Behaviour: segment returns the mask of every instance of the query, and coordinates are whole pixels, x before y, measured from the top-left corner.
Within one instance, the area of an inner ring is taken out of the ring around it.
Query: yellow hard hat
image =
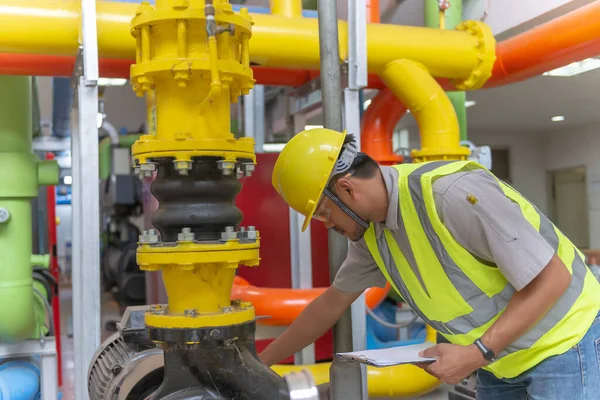
[[[306,230],[315,211],[318,203],[331,176],[343,146],[347,131],[340,132],[323,128],[317,128],[303,131],[294,136],[286,145],[280,154],[275,164],[272,176],[272,184],[277,192],[281,195],[288,205],[299,213],[306,217],[301,231]]]

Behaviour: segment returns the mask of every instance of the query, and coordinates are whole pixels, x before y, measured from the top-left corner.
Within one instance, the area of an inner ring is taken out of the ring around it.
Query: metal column
[[[299,289],[308,289],[313,287],[312,282],[312,260],[311,231],[310,226],[305,232],[301,232],[302,225],[305,217],[289,207],[291,268],[291,278],[292,288]],[[314,343],[312,343],[294,355],[294,361],[295,365],[312,364],[316,363],[315,347]],[[305,129],[306,122],[306,118],[305,114],[300,112],[293,115],[291,118],[293,132],[299,132]]]
[[[100,223],[99,196],[98,129],[97,125],[98,103],[98,62],[96,16],[96,2],[92,0],[82,0],[82,34],[83,44],[79,55],[74,77],[77,94],[71,120],[73,125],[72,133],[73,183],[73,318],[75,369],[75,399],[80,400],[88,399],[87,382],[88,367],[96,350],[100,345],[100,269],[99,243]]]
[[[336,357],[334,357],[330,370],[331,396],[331,400],[368,400],[368,395],[367,382],[365,378],[366,365],[358,362]]]
[[[255,85],[248,95],[245,95],[243,103],[244,107],[244,136],[251,137],[255,140],[255,153],[261,153],[264,151],[263,147],[265,140],[265,127],[264,123],[265,117],[265,104],[264,85]]]
[[[343,131],[341,77],[338,36],[336,1],[318,1],[318,20],[319,36],[321,83],[324,123],[325,128],[339,131]],[[348,242],[347,238],[330,229],[328,234],[330,281],[332,282],[347,254]],[[349,309],[336,324],[333,329],[334,343],[334,352],[345,352],[352,351],[352,317]]]

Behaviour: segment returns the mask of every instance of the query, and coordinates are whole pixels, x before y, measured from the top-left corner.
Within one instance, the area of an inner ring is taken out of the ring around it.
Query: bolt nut
[[[221,161],[216,162],[218,163],[218,167],[222,172],[222,174],[227,176],[232,175],[233,171],[235,168],[235,164],[234,162],[221,160]]]
[[[159,236],[156,230],[155,229],[151,229],[147,231],[143,231],[142,235],[139,236],[139,242],[143,244],[151,244],[158,243],[159,241]]]
[[[183,228],[181,233],[178,234],[178,242],[190,242],[195,240],[195,233],[190,230],[192,229],[188,227],[184,227],[186,228]]]
[[[162,315],[167,314],[168,310],[168,309],[166,306],[158,304],[159,305],[151,305],[150,308],[153,313],[157,315]]]
[[[122,370],[123,369],[120,365],[116,364],[118,365],[114,365],[111,370],[114,375],[118,375]]]
[[[10,213],[7,209],[3,208],[0,208],[0,223],[4,223],[8,221],[10,218]]]
[[[193,317],[197,316],[197,310],[193,309],[189,309],[191,310],[186,310],[184,311],[184,315],[187,317]]]
[[[179,173],[181,175],[188,175],[189,171],[192,169],[192,165],[193,165],[191,161],[181,161],[175,160],[174,162],[175,168]]]
[[[252,176],[252,174],[255,170],[255,165],[252,163],[246,163],[242,164],[242,170],[243,172],[246,177]]]
[[[222,312],[231,312],[233,311],[233,307],[224,307],[223,309],[222,307]]]
[[[225,232],[230,233],[234,232],[235,230],[236,229],[232,226],[228,226],[225,228]]]
[[[211,338],[215,339],[219,338],[220,334],[220,331],[216,329],[212,329],[209,335]]]
[[[249,226],[248,229],[247,233],[246,231],[247,237],[249,239],[257,239],[259,235],[259,233],[254,226]]]

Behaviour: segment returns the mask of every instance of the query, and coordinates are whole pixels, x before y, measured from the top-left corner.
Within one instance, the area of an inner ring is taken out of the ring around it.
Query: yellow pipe
[[[412,397],[421,396],[430,392],[440,385],[440,381],[417,366],[409,365],[400,365],[382,368],[367,366],[368,382],[368,391],[369,397]],[[329,382],[329,375],[330,363],[319,363],[311,365],[275,365],[272,369],[281,376],[304,369],[309,370],[318,386]],[[436,342],[436,333],[434,329],[428,326],[426,328],[426,340],[432,342]]]
[[[302,0],[271,0],[271,13],[274,15],[278,15],[291,18],[297,18],[302,17]]]
[[[469,153],[467,148],[460,146],[459,124],[454,108],[444,91],[430,74],[426,67],[419,63],[403,59],[390,62],[384,69],[381,76],[386,85],[414,115],[421,131],[421,150],[413,150],[412,156],[416,162],[435,160],[458,160],[465,159]]]
[[[493,62],[486,61],[494,58],[495,42],[488,25],[470,20],[468,25],[459,30],[442,30],[430,28],[380,24],[367,24],[368,69],[370,73],[380,73],[389,62],[398,59],[410,59],[425,65],[433,76],[460,80],[472,78],[468,83],[468,89],[475,89],[481,86],[490,75]],[[73,55],[77,54],[80,22],[79,0],[63,0],[59,2],[48,2],[44,0],[24,0],[16,4],[13,0],[0,0],[0,53],[17,53],[59,55]],[[250,62],[269,67],[319,69],[318,19],[261,14],[250,14],[254,23],[250,43]],[[135,40],[130,33],[130,23],[137,10],[137,4],[99,1],[97,5],[98,18],[97,23],[99,56],[105,58],[136,59]],[[347,40],[348,30],[346,21],[339,21],[340,59],[344,60],[348,57]]]

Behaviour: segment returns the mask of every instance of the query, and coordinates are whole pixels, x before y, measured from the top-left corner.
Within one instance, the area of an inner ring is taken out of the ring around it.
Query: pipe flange
[[[304,369],[298,372],[292,372],[284,376],[284,379],[287,385],[290,396],[290,400],[319,400],[319,392],[312,375],[306,370]]]
[[[476,37],[477,41],[476,47],[477,49],[477,63],[469,77],[464,80],[453,80],[454,86],[460,90],[473,90],[481,88],[491,76],[496,57],[495,51],[496,41],[490,27],[481,21],[462,21],[455,30],[464,31]]]

